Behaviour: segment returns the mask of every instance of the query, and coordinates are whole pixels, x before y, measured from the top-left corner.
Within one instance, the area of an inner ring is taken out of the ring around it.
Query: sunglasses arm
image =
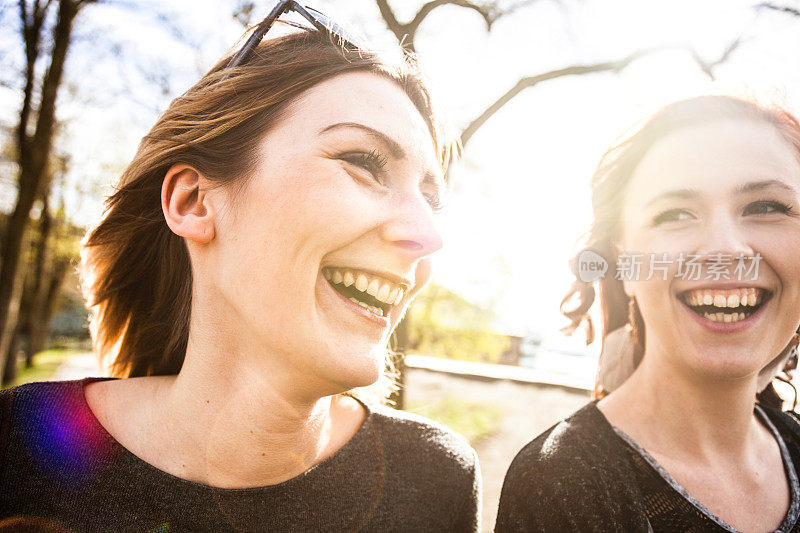
[[[278,17],[288,10],[294,2],[294,0],[282,0],[275,6],[265,19],[260,22],[245,44],[241,49],[229,62],[225,69],[234,67],[246,60],[254,48],[259,43]]]

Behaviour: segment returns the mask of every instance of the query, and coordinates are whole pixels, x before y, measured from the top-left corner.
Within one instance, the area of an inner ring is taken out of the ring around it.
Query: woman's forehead
[[[287,115],[304,122],[317,131],[336,123],[361,123],[392,136],[399,141],[411,143],[418,142],[422,139],[432,144],[430,133],[426,122],[409,97],[397,83],[386,77],[366,72],[352,72],[335,76],[312,87],[295,99],[287,108]]]
[[[394,81],[386,77],[366,72],[354,72],[338,75],[322,82],[307,90],[288,105],[278,122],[268,131],[262,142],[262,150],[283,150],[287,146],[312,146],[320,143],[339,142],[343,139],[365,139],[369,141],[378,141],[389,149],[389,155],[420,167],[424,173],[440,175],[441,169],[433,138],[427,123],[403,89]]]
[[[773,125],[765,121],[738,119],[725,119],[682,128],[655,142],[636,167],[631,178],[629,197],[656,197],[664,190],[671,189],[706,191],[710,193],[730,193],[741,189],[743,185],[753,180],[784,179],[800,187],[800,166],[796,151],[783,137]]]

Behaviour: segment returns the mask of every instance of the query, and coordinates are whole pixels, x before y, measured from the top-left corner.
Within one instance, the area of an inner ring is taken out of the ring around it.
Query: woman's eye
[[[744,210],[743,215],[761,215],[777,213],[781,213],[785,214],[792,211],[792,207],[777,201],[763,201],[758,201],[747,205]]]
[[[443,203],[442,203],[440,195],[437,193],[424,193],[423,195],[431,207],[432,211],[436,212],[440,211],[443,207]]]
[[[386,171],[386,166],[389,159],[376,150],[368,152],[351,152],[340,155],[339,158],[340,159],[365,170],[371,173],[377,182],[383,183],[382,176]]]
[[[692,219],[693,217],[690,212],[683,209],[671,209],[662,212],[654,217],[652,221],[654,226],[670,222],[684,221]]]

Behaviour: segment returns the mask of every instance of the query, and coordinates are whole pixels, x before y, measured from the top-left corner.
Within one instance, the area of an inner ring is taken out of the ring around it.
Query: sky
[[[422,69],[451,132],[458,132],[521,77],[570,66],[619,59],[637,50],[672,47],[637,60],[620,74],[606,73],[559,79],[525,90],[488,121],[467,144],[463,160],[452,170],[453,183],[445,209],[439,216],[446,247],[436,254],[434,280],[495,311],[497,329],[504,333],[553,337],[565,322],[558,312],[559,301],[573,280],[568,264],[591,220],[589,180],[600,156],[636,124],[661,107],[678,99],[709,93],[725,93],[783,104],[800,112],[800,19],[778,12],[756,9],[754,1],[716,0],[540,0],[495,23],[490,33],[477,13],[453,6],[438,8],[421,25],[416,44]],[[215,0],[180,0],[143,2],[90,7],[82,14],[83,34],[69,63],[71,103],[60,108],[60,117],[68,122],[60,140],[73,155],[71,178],[87,193],[70,199],[76,221],[91,225],[102,213],[96,194],[109,194],[110,186],[133,155],[139,141],[171,99],[187,88],[238,39],[243,28],[230,17],[232,3]],[[373,0],[315,0],[311,5],[363,36],[376,47],[396,54],[394,36],[385,29]],[[715,60],[732,41],[741,37],[742,45],[715,71],[716,81],[704,74],[681,46],[692,46],[704,59]],[[0,115],[13,118],[18,94],[0,88]],[[410,19],[422,1],[393,0],[399,19]],[[128,55],[119,56],[140,66],[136,73],[115,63],[115,47],[101,45],[111,41]],[[170,32],[150,13],[157,11],[169,22]],[[163,89],[152,81],[168,73]],[[781,5],[800,7],[796,1],[786,0]],[[265,15],[271,2],[260,3]],[[136,94],[136,103],[123,96]]]

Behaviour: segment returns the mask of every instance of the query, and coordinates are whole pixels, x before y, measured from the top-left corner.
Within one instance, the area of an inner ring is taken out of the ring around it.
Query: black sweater
[[[595,400],[537,437],[519,452],[509,468],[503,485],[496,524],[496,532],[523,531],[557,531],[672,532],[676,531],[709,532],[729,531],[704,514],[685,497],[675,490],[639,452],[625,441],[597,408]],[[793,416],[773,408],[761,407],[781,436],[793,465],[800,466],[800,426]],[[786,530],[800,533],[800,525],[787,515]]]
[[[8,516],[18,520],[40,517],[55,531],[59,525],[80,531],[477,531],[479,520],[480,478],[476,454],[463,438],[425,418],[383,407],[367,407],[367,418],[352,439],[330,457],[299,476],[276,485],[241,489],[221,489],[175,477],[141,460],[113,439],[92,413],[83,394],[83,383],[104,378],[87,378],[83,380],[31,383],[0,392],[0,526]]]

